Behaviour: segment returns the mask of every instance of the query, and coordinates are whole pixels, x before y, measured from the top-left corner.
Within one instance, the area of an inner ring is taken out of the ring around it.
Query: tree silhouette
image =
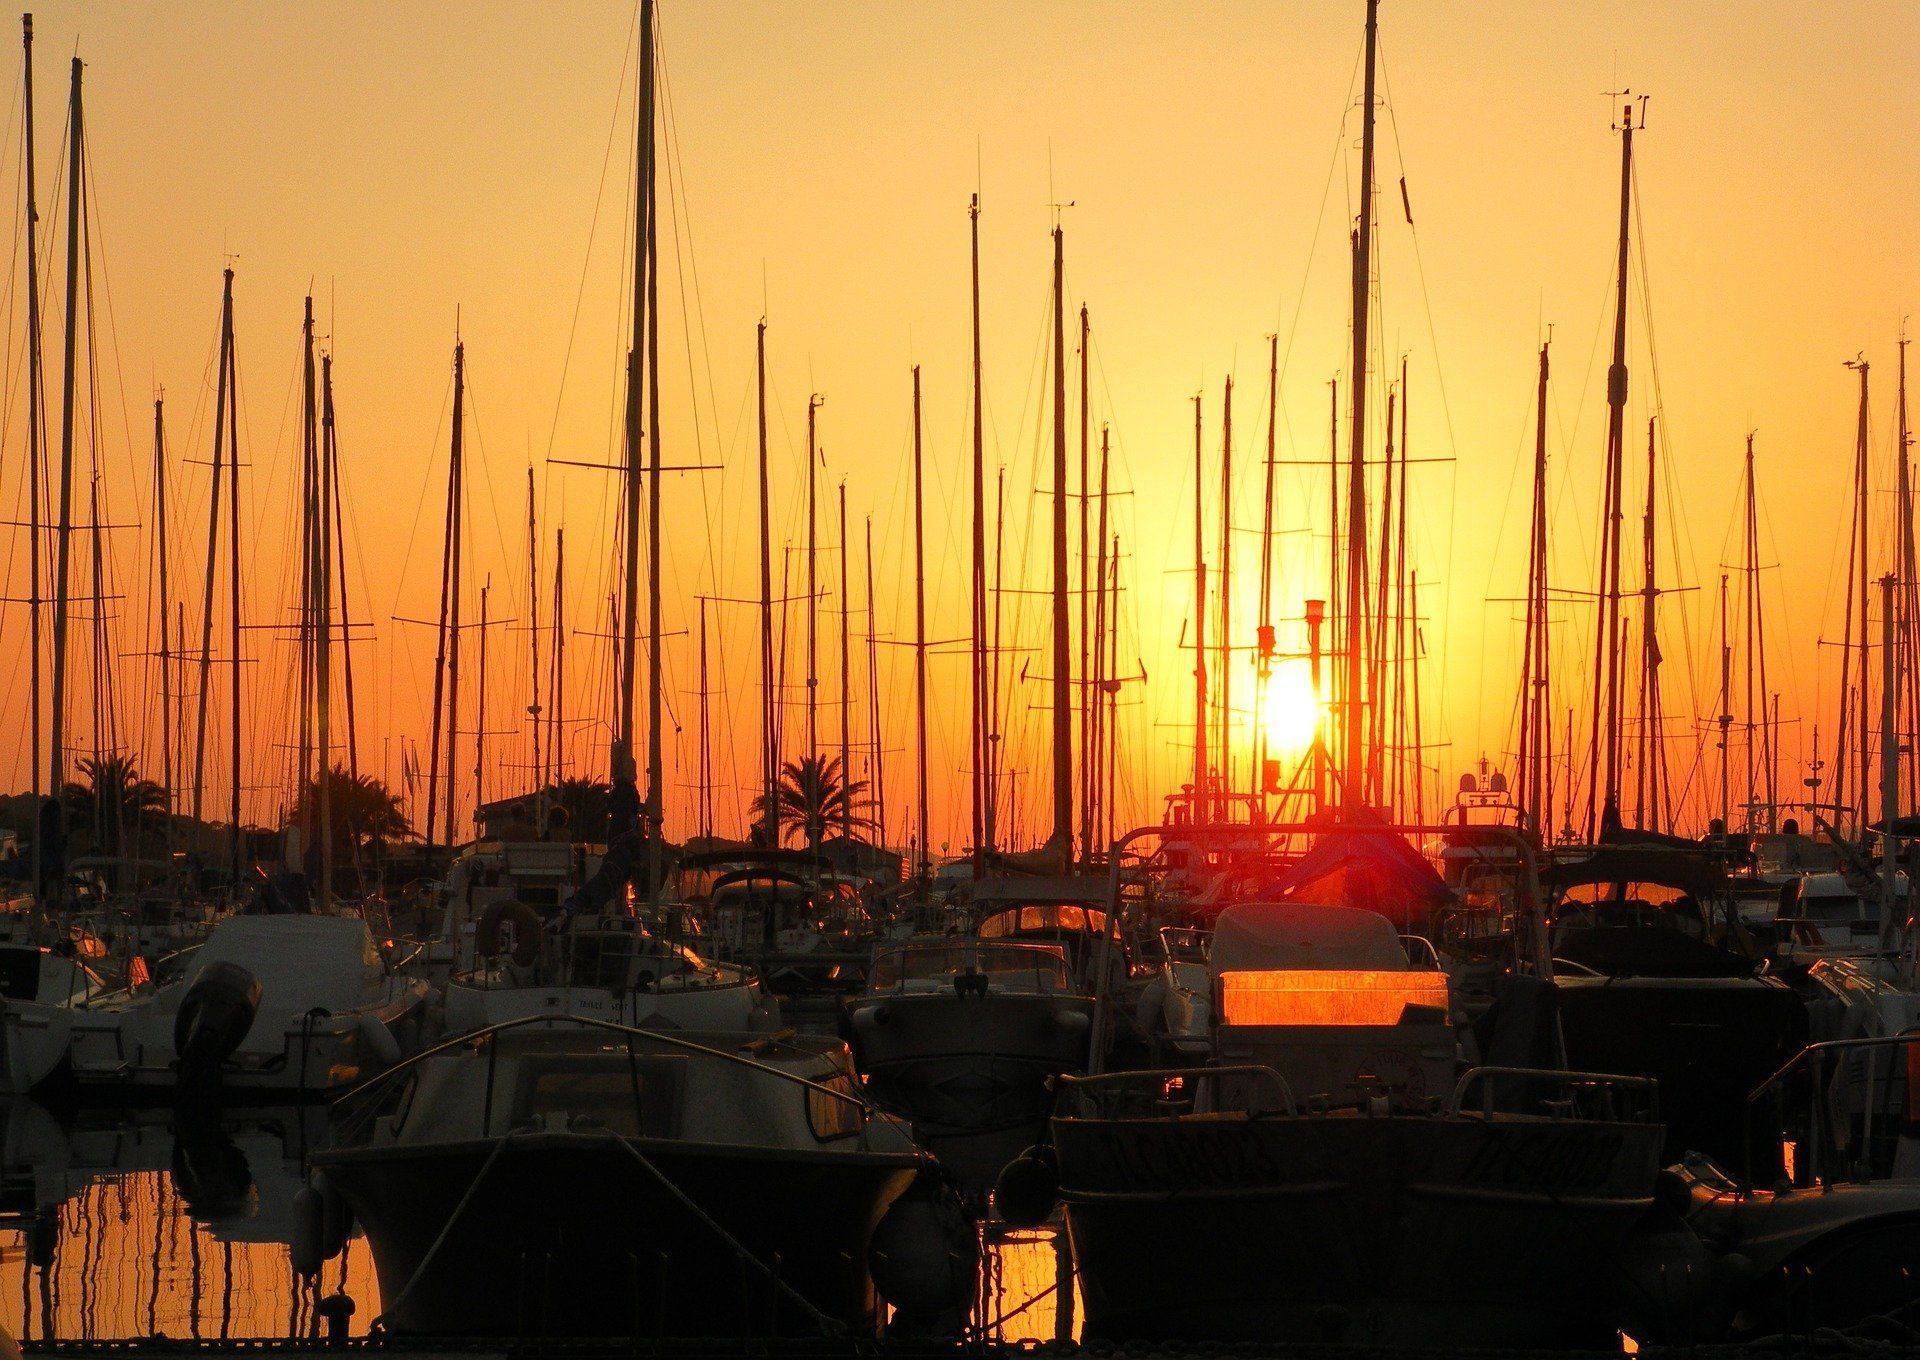
[[[859,807],[869,785],[863,780],[845,781],[838,757],[816,755],[783,765],[770,810],[766,792],[755,799],[754,812],[764,822],[771,811],[783,833],[790,835],[797,831],[803,840],[813,844],[823,839],[829,828],[847,824],[856,832],[870,831],[874,823]]]
[[[413,835],[413,829],[405,814],[400,797],[378,778],[367,774],[352,776],[344,766],[334,765],[326,775],[330,823],[336,852],[349,852],[356,848],[370,848]],[[320,783],[319,779],[310,780],[287,818],[287,825],[303,823],[311,810],[313,827],[318,835]]]
[[[65,783],[60,794],[69,831],[87,835],[98,854],[116,855],[126,852],[128,836],[136,838],[143,819],[167,811],[168,793],[157,782],[140,777],[132,758],[117,755],[81,758],[77,768],[84,781]]]

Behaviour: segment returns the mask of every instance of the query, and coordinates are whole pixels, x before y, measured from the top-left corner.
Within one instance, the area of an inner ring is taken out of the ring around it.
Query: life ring
[[[503,901],[490,906],[479,921],[476,940],[478,951],[482,957],[491,959],[499,953],[501,926],[510,919],[515,926],[515,943],[511,962],[522,967],[530,966],[538,959],[541,946],[542,921],[532,908],[518,901]]]

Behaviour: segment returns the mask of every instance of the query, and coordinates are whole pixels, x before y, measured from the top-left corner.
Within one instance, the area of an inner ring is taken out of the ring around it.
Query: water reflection
[[[357,1236],[316,1282],[299,1280],[291,1265],[292,1207],[306,1153],[324,1142],[327,1126],[324,1107],[272,1108],[186,1115],[167,1109],[86,1110],[58,1115],[26,1099],[0,1103],[0,1325],[22,1340],[110,1340],[161,1335],[198,1339],[297,1337],[318,1334],[317,1302],[339,1292],[355,1301],[351,1330],[361,1335],[381,1308],[371,1253]],[[1015,1233],[989,1251],[976,1317],[988,1335],[1011,1340],[1050,1340],[1059,1334],[1061,1268],[1052,1233]],[[1066,1325],[1072,1334],[1078,1314],[1069,1278]]]
[[[317,1108],[265,1110],[182,1118],[170,1110],[85,1111],[59,1118],[29,1101],[0,1106],[0,1322],[23,1340],[106,1340],[162,1334],[194,1338],[301,1336],[317,1331],[314,1303],[326,1294],[341,1290],[356,1301],[355,1331],[362,1331],[380,1307],[371,1259],[363,1242],[355,1242],[312,1283],[298,1280],[290,1263],[291,1207],[305,1152],[325,1131],[325,1111]]]

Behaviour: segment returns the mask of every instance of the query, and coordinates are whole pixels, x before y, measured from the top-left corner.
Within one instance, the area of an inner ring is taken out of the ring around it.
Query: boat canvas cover
[[[229,961],[246,969],[261,985],[261,1009],[276,1015],[301,1015],[316,1007],[337,1011],[361,1006],[368,998],[368,979],[380,976],[381,957],[363,921],[342,917],[285,915],[241,916],[221,921],[198,952],[195,969],[174,994],[182,999],[202,969],[215,961]]]
[[[1236,904],[1222,912],[1215,925],[1210,960],[1215,973],[1285,970],[1405,971],[1410,965],[1395,925],[1382,914],[1347,907],[1299,902]]]
[[[1413,929],[1425,922],[1432,911],[1452,898],[1450,891],[1432,865],[1399,834],[1383,828],[1323,834],[1273,885],[1280,898],[1304,902],[1330,903],[1384,915],[1400,929]]]

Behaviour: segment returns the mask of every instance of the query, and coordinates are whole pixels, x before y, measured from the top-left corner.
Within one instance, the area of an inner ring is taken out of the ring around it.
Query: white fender
[[[400,1044],[390,1029],[378,1015],[370,1011],[361,1013],[356,1025],[356,1032],[360,1041],[382,1066],[391,1066],[399,1062],[403,1056]]]

